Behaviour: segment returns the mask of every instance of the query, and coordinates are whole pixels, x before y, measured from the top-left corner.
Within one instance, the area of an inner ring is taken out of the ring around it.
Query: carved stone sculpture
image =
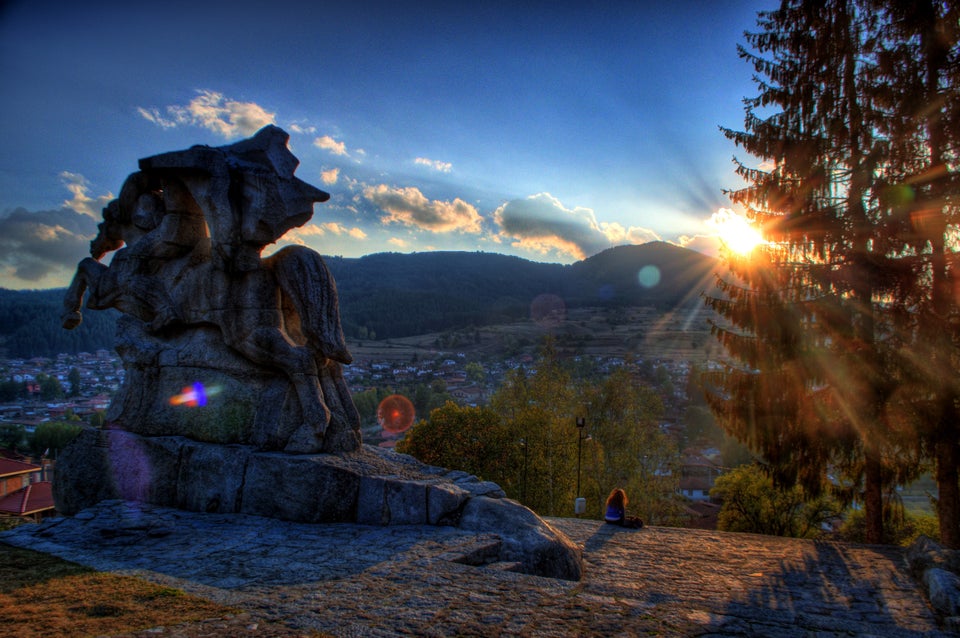
[[[248,140],[222,147],[199,146],[146,158],[103,212],[104,219],[64,298],[63,326],[71,329],[80,323],[84,297],[88,309],[119,308],[116,343],[127,376],[109,408],[104,429],[87,427],[59,456],[53,493],[58,512],[69,516],[113,498],[201,512],[246,514],[300,522],[396,525],[447,525],[500,538],[476,564],[495,563],[526,573],[576,580],[582,576],[581,550],[527,508],[508,498],[498,486],[460,472],[426,466],[409,457],[361,445],[359,418],[340,368],[351,361],[341,329],[336,286],[320,255],[295,245],[263,258],[260,252],[289,230],[310,220],[313,204],[330,196],[293,176],[299,162],[287,148],[288,135],[270,125]],[[109,266],[99,260],[113,251]]]
[[[199,146],[146,158],[123,185],[119,197],[105,208],[97,237],[91,244],[91,258],[83,259],[65,297],[63,323],[69,329],[79,324],[84,293],[88,309],[118,308],[124,315],[118,325],[118,349],[128,376],[106,418],[124,430],[149,435],[180,435],[215,443],[250,443],[261,449],[303,453],[352,451],[360,445],[359,419],[342,377],[341,365],[351,361],[340,326],[336,286],[320,255],[311,250],[293,245],[263,259],[260,252],[290,229],[305,224],[313,214],[313,203],[327,201],[329,195],[293,176],[299,162],[287,148],[288,134],[270,125],[248,140],[224,147]],[[169,398],[194,385],[217,399],[191,411],[169,403]],[[115,251],[109,266],[99,260],[110,251]]]

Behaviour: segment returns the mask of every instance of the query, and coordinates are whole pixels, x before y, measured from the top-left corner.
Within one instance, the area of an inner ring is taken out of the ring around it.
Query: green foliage
[[[37,376],[36,380],[39,386],[41,399],[47,401],[62,398],[66,395],[62,385],[56,377],[40,373]]]
[[[30,445],[35,455],[40,455],[49,450],[51,455],[56,455],[66,447],[81,432],[82,427],[75,423],[51,421],[38,425],[30,439]]]
[[[74,367],[71,367],[67,377],[70,384],[69,396],[74,397],[80,395],[81,383],[81,375],[78,368]]]
[[[27,397],[27,385],[23,382],[18,382],[11,379],[0,382],[0,402],[12,402]]]
[[[745,532],[804,538],[817,538],[821,533],[821,524],[838,514],[839,508],[828,496],[808,497],[800,487],[778,488],[760,466],[752,464],[738,467],[719,477],[710,493],[711,497],[722,502],[717,528],[724,531]]]
[[[466,364],[465,369],[467,380],[473,383],[482,383],[486,377],[485,371],[482,365],[479,362],[471,361]]]
[[[28,440],[26,431],[23,425],[8,423],[0,423],[0,448],[10,449],[16,451],[25,450],[28,445]]]
[[[676,524],[682,519],[682,503],[676,496],[680,474],[679,451],[675,443],[661,431],[658,425],[664,410],[659,396],[650,388],[641,384],[624,368],[618,368],[595,385],[581,387],[581,401],[586,407],[586,419],[591,440],[585,443],[584,467],[592,479],[588,485],[592,510],[601,517],[606,496],[616,487],[625,489],[629,497],[631,513],[651,524]]]
[[[525,446],[526,472],[522,471],[521,488],[524,504],[545,515],[556,516],[571,514],[576,496],[578,437],[575,418],[583,414],[583,404],[578,400],[576,388],[569,375],[561,366],[552,340],[547,340],[536,363],[536,372],[530,376],[521,368],[509,374],[491,400],[490,406],[511,423],[516,436],[513,445],[517,446],[522,438]]]
[[[769,242],[749,257],[727,256],[732,276],[719,282],[720,293],[707,301],[725,320],[714,332],[740,363],[717,380],[713,406],[725,428],[763,457],[780,486],[799,482],[811,493],[824,487],[827,468],[842,465],[862,491],[858,496],[866,511],[868,536],[877,543],[882,533],[882,494],[895,480],[917,474],[922,454],[937,456],[943,524],[950,530],[948,546],[960,546],[960,491],[957,472],[960,455],[960,391],[957,386],[956,274],[957,168],[960,46],[956,3],[925,0],[911,3],[846,0],[818,4],[809,0],[783,0],[776,9],[758,13],[757,29],[747,34],[739,55],[752,66],[758,95],[744,100],[744,131],[724,129],[725,135],[757,160],[758,168],[737,161],[737,172],[748,184],[730,194]]]
[[[517,481],[516,471],[520,455],[512,427],[493,410],[483,407],[464,407],[448,401],[445,405],[430,412],[429,420],[420,420],[397,445],[397,451],[409,454],[428,464],[465,471],[486,480],[494,481],[507,491],[512,491]]]
[[[452,400],[444,382],[440,379],[436,379],[429,384],[416,384],[411,386],[385,387],[375,387],[353,394],[354,404],[358,411],[362,425],[371,426],[377,423],[377,410],[381,402],[387,397],[394,394],[400,394],[409,399],[413,405],[416,415],[427,415],[433,410]]]
[[[536,372],[512,371],[491,399],[490,408],[468,408],[449,403],[431,412],[429,419],[418,422],[397,447],[426,463],[461,469],[498,483],[511,497],[546,515],[571,515],[575,496],[588,497],[588,511],[596,518],[602,515],[602,503],[612,487],[625,487],[631,495],[633,512],[651,521],[670,522],[679,520],[680,505],[675,496],[678,455],[675,445],[661,433],[657,424],[664,409],[657,395],[624,370],[614,372],[595,385],[581,379],[576,381],[559,359],[552,340],[547,340],[535,365]],[[582,433],[576,426],[578,416],[587,420]],[[578,460],[581,489],[577,494]]]
[[[920,536],[924,535],[939,542],[939,523],[937,517],[932,514],[914,514],[904,510],[898,514],[892,512],[893,508],[887,507],[884,511],[884,532],[881,539],[882,543],[908,547]],[[864,511],[858,509],[848,512],[840,529],[840,534],[843,539],[850,542],[866,543]]]

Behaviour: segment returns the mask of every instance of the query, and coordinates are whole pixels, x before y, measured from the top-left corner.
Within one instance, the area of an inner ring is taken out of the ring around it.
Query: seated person
[[[630,517],[626,516],[626,506],[628,502],[627,496],[624,490],[620,488],[616,488],[610,494],[606,502],[606,507],[605,522],[612,524],[619,525],[623,527],[639,529],[643,527],[643,523],[641,519],[637,517]]]

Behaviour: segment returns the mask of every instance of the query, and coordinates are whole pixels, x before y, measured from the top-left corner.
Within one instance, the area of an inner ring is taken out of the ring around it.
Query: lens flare
[[[730,209],[721,208],[705,223],[711,228],[724,247],[731,252],[742,255],[748,255],[758,246],[767,243],[758,229],[754,226],[752,221]]]
[[[377,422],[385,432],[392,434],[399,434],[409,429],[413,424],[415,413],[414,405],[404,396],[395,394],[384,398],[379,405],[377,411]]]
[[[530,310],[531,319],[538,325],[543,328],[552,329],[560,326],[565,319],[566,310],[564,300],[555,294],[546,293],[538,295],[531,303]]]
[[[171,397],[169,401],[171,405],[177,406],[182,405],[188,407],[201,407],[207,404],[208,398],[218,393],[220,390],[219,386],[213,386],[209,388],[205,388],[201,382],[197,381],[191,386],[186,387],[178,394]]]
[[[655,265],[650,264],[642,267],[639,271],[637,276],[639,284],[646,288],[652,288],[659,284],[661,277],[660,269]]]

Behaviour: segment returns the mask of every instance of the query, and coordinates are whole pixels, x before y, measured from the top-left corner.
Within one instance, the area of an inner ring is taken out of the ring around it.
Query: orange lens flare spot
[[[413,425],[415,410],[413,404],[404,396],[395,394],[384,398],[378,406],[377,419],[379,425],[386,433],[397,434],[404,432]]]

